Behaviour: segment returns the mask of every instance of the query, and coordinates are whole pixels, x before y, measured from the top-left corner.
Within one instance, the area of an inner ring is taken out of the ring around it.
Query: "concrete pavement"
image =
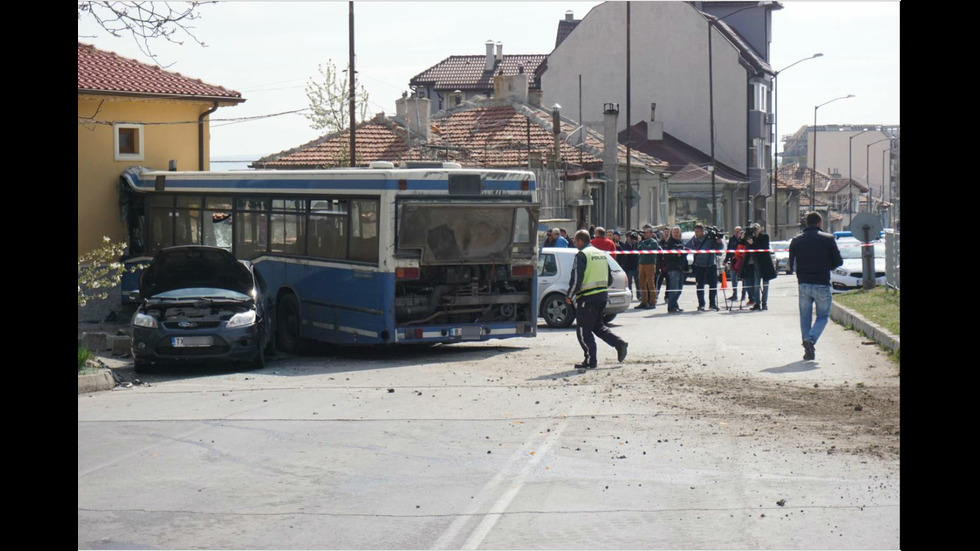
[[[616,319],[613,330],[631,342],[628,360],[616,364],[614,350],[600,343],[600,370],[578,373],[570,367],[582,358],[572,331],[541,328],[537,338],[390,351],[348,350],[322,356],[281,358],[255,372],[181,372],[146,376],[153,385],[78,396],[78,542],[80,548],[649,548],[896,548],[900,547],[899,378],[890,359],[855,333],[831,323],[818,344],[816,362],[802,362],[794,278],[779,278],[773,286],[767,312],[694,312],[694,292],[687,286],[682,297],[683,314],[669,316],[664,310],[628,311]]]

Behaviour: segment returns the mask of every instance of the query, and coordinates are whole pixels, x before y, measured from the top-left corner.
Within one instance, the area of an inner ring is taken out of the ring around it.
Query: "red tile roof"
[[[131,59],[78,42],[78,89],[79,93],[162,96],[195,99],[216,99],[227,102],[238,103],[245,101],[239,92],[210,84]]]
[[[492,167],[511,167],[528,166],[528,132],[530,132],[530,152],[540,154],[544,158],[555,150],[550,112],[521,105],[520,112],[513,103],[504,105],[469,106],[451,111],[433,120],[433,134],[429,144],[455,149],[459,154],[457,161],[463,164]],[[580,164],[590,170],[601,170],[603,143],[595,134],[588,134],[581,152],[577,146],[578,138],[574,125],[562,120],[561,130],[568,138],[563,137],[560,147],[562,158],[571,163]],[[637,165],[658,166],[663,163],[653,157],[634,151],[633,160]],[[618,159],[621,164],[626,162],[625,147],[619,146]]]
[[[255,168],[282,169],[317,169],[344,166],[349,166],[349,152],[350,134],[349,129],[327,135],[293,149],[265,157],[254,162],[251,166]],[[394,161],[424,158],[422,152],[416,148],[410,148],[406,143],[404,129],[382,120],[374,119],[357,125],[355,140],[357,166],[367,166],[374,161]]]
[[[503,55],[502,60],[496,61],[493,70],[485,70],[486,55],[458,55],[449,57],[410,79],[410,86],[432,86],[438,90],[493,90],[493,76],[503,70],[503,75],[514,75],[519,73],[519,66],[523,65],[525,73],[529,75],[529,88],[539,88],[534,73],[538,66],[548,55]]]
[[[488,101],[486,105],[467,104],[448,112],[440,112],[430,123],[430,141],[409,147],[406,143],[404,128],[380,115],[358,126],[356,134],[357,166],[367,166],[373,161],[427,160],[454,161],[463,165],[496,168],[528,167],[528,123],[530,119],[530,151],[546,159],[554,147],[550,113],[524,105]],[[345,166],[349,163],[349,132],[345,131],[327,135],[293,149],[265,157],[251,164],[255,168],[288,169],[311,169]],[[562,141],[560,148],[564,159],[573,164],[580,164],[588,170],[602,170],[602,141],[594,134],[588,135],[580,156],[573,124],[562,121],[562,132],[571,138]],[[633,163],[638,168],[660,166],[663,162],[634,150]],[[619,146],[619,163],[626,164],[625,147]]]
[[[559,21],[556,38],[555,48],[557,48],[561,43],[577,26],[582,20],[573,20],[563,19]]]

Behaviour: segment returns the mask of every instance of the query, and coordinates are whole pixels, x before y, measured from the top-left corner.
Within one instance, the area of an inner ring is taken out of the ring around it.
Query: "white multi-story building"
[[[783,7],[777,3],[761,6],[754,2],[634,2],[630,4],[630,127],[644,120],[662,127],[662,132],[708,155],[712,149],[710,121],[713,101],[715,163],[730,168],[748,185],[749,201],[741,200],[744,209],[733,222],[743,223],[750,218],[764,223],[765,197],[769,192],[769,171],[772,139],[769,124],[772,68],[767,64],[771,25],[771,10]],[[602,128],[605,104],[619,104],[619,131],[627,128],[626,76],[626,2],[607,2],[597,6],[559,37],[557,46],[536,71],[545,105],[561,104],[563,112],[580,119],[589,127]],[[711,51],[709,56],[709,29],[711,34]]]

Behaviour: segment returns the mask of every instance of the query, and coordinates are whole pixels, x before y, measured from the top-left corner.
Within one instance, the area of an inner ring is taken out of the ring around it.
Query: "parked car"
[[[788,274],[792,274],[792,269],[788,264],[789,252],[788,252],[790,241],[772,241],[769,246],[775,251],[772,255],[774,260],[774,266],[777,273],[782,272]]]
[[[265,367],[265,351],[272,351],[275,333],[272,298],[268,296],[264,280],[248,261],[238,261],[227,249],[195,245],[171,247],[159,251],[141,277],[139,290],[142,301],[132,319],[132,352],[136,371],[144,371],[155,365],[188,362],[246,362],[255,368]]]
[[[574,320],[574,306],[567,303],[565,299],[577,249],[573,248],[556,248],[548,247],[541,250],[538,261],[538,286],[539,314],[550,327],[561,328],[570,326]],[[611,255],[606,255],[613,277],[613,283],[609,290],[607,306],[605,312],[604,321],[609,322],[618,314],[628,309],[632,299],[631,290],[626,287],[627,280],[625,272]]]
[[[836,240],[843,260],[843,264],[831,272],[831,279],[832,291],[836,293],[848,291],[862,287],[863,283],[863,273],[861,240],[850,237],[843,237]],[[876,285],[885,285],[885,244],[881,241],[873,241]]]

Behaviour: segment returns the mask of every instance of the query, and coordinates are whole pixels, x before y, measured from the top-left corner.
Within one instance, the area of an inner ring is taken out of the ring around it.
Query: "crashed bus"
[[[275,298],[276,343],[281,350],[295,352],[308,340],[338,344],[393,345],[403,343],[442,343],[536,336],[536,232],[539,210],[533,172],[514,170],[464,169],[453,163],[432,163],[422,167],[396,167],[391,163],[372,163],[371,168],[319,170],[202,172],[152,171],[132,166],[121,175],[121,208],[128,228],[130,248],[124,260],[129,265],[146,265],[161,248],[195,244],[224,248],[240,259],[250,261]],[[123,280],[123,300],[139,302],[137,273]]]

